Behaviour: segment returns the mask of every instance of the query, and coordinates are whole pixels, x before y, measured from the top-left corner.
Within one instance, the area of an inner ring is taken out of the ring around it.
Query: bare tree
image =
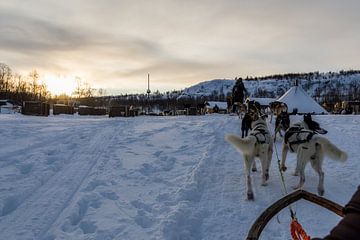
[[[3,63],[0,63],[0,92],[4,92],[7,96],[10,91],[12,86],[12,72],[11,68],[7,65]]]
[[[31,90],[30,90],[33,96],[33,100],[35,100],[37,98],[38,90],[38,82],[37,84],[39,77],[38,71],[34,70],[29,73],[29,74]]]

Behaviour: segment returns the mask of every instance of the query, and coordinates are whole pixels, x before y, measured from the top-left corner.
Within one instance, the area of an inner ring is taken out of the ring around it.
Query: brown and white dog
[[[298,185],[294,187],[295,189],[303,187],[305,180],[305,168],[308,162],[310,162],[312,167],[319,175],[318,194],[322,196],[324,193],[324,173],[322,167],[324,156],[326,155],[332,159],[344,162],[347,158],[347,154],[341,150],[326,138],[318,134],[325,134],[327,131],[321,128],[319,124],[311,119],[311,115],[305,115],[303,121],[292,126],[286,131],[282,148],[281,170],[286,171],[285,163],[288,151],[292,152],[297,154],[297,162],[294,175],[300,175],[300,180]]]
[[[290,118],[288,113],[286,112],[282,112],[278,115],[277,115],[275,123],[274,140],[275,142],[276,140],[277,133],[279,133],[280,136],[283,137],[281,131],[286,132],[286,131],[290,126]]]
[[[286,112],[288,111],[288,107],[286,103],[278,101],[273,101],[275,102],[270,102],[269,105],[271,111],[270,124],[272,121],[273,115],[277,115],[276,116],[280,115],[281,112]]]
[[[262,172],[262,185],[265,186],[268,184],[266,182],[269,178],[269,169],[272,157],[273,149],[273,141],[265,119],[257,114],[256,115],[252,115],[253,119],[252,124],[252,130],[246,138],[242,138],[238,136],[234,135],[226,135],[225,139],[235,147],[238,151],[242,153],[245,164],[245,170],[247,189],[247,200],[253,200],[254,198],[252,187],[250,172],[252,166],[255,166],[255,157],[259,158],[261,162]]]

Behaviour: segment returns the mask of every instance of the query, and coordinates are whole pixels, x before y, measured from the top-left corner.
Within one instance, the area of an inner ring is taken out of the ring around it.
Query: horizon
[[[346,69],[360,69],[360,51],[357,47],[360,37],[360,16],[356,13],[360,3],[354,0],[348,1],[346,5],[334,0],[330,1],[304,1],[292,3],[285,0],[271,0],[264,2],[255,2],[228,0],[221,2],[212,0],[190,1],[171,1],[159,0],[151,3],[127,0],[106,2],[74,0],[71,5],[53,0],[30,0],[25,2],[20,0],[5,0],[0,3],[0,27],[4,30],[0,42],[0,53],[2,57],[0,61],[10,66],[15,72],[26,75],[35,68],[40,74],[41,78],[53,94],[73,91],[77,78],[90,84],[93,88],[122,93],[142,93],[147,91],[147,74],[150,73],[150,89],[163,92],[183,89],[204,81],[215,79],[232,79],[236,77],[257,76],[264,76],[287,73],[326,72],[336,72]]]

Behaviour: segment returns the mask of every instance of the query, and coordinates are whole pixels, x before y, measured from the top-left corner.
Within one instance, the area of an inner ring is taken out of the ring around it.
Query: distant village
[[[106,115],[110,117],[122,116],[155,115],[193,115],[211,113],[229,113],[232,90],[236,80],[217,80],[221,87],[204,87],[204,83],[200,83],[195,86],[179,91],[174,90],[162,93],[156,90],[144,89],[144,94],[125,94],[114,96],[106,96],[106,92],[101,89],[97,90],[93,89],[85,82],[79,82],[72,96],[63,95],[57,96],[51,96],[44,84],[39,84],[39,74],[34,70],[26,77],[15,74],[11,68],[5,64],[0,63],[0,108],[2,113],[20,112],[24,114],[46,116],[53,114]],[[340,114],[359,114],[360,96],[360,71],[350,70],[337,72],[317,73],[319,72],[282,74],[260,77],[246,77],[242,79],[248,89],[248,98],[253,99],[263,99],[262,102],[268,102],[275,101],[293,86],[297,80],[306,91],[313,87],[312,98],[329,113]],[[192,93],[197,86],[201,91]]]

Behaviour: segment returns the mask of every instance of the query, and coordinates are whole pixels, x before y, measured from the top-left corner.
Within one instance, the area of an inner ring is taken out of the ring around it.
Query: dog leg
[[[273,151],[273,147],[272,142],[269,146],[267,155],[266,164],[266,171],[267,169],[266,180],[270,179],[269,178],[269,172],[270,166],[272,159]]]
[[[276,142],[276,140],[277,130],[275,128],[274,137],[274,142]]]
[[[252,172],[256,172],[257,171],[256,162],[257,161],[253,161],[252,167],[251,171],[252,169]]]
[[[254,157],[248,156],[249,155],[244,155],[245,165],[245,170],[247,189],[247,199],[250,200],[254,200],[254,195],[253,193],[251,180],[250,171],[251,165],[252,165],[254,161]]]
[[[262,175],[262,181],[261,185],[264,186],[268,185],[267,184],[266,181],[268,180],[269,176],[269,171],[267,161],[267,152],[264,153],[263,152],[261,157],[260,161],[261,159]]]
[[[289,149],[288,145],[284,142],[283,141],[282,154],[281,167],[281,171],[285,171],[287,170],[287,166],[286,168],[285,163],[287,155]]]
[[[315,145],[315,153],[314,155],[310,157],[310,161],[313,168],[318,174],[319,175],[318,192],[319,195],[322,196],[324,195],[324,173],[322,170],[322,164],[324,156],[321,146],[322,145],[316,144]]]
[[[283,137],[283,136],[281,132],[281,126],[279,129],[279,133],[280,137],[284,138]]]
[[[318,194],[321,196],[323,196],[325,191],[324,188],[324,172],[320,170],[319,169],[318,175],[319,173],[319,181],[318,190]]]
[[[297,158],[296,167],[292,175],[295,176],[299,176],[299,174],[301,167],[300,165],[302,164],[300,162]]]
[[[297,163],[296,172],[297,170],[300,176],[299,183],[298,185],[293,187],[294,189],[298,189],[303,187],[305,180],[305,168],[307,161],[305,152],[300,146],[297,153]]]
[[[274,142],[276,142],[276,137],[278,132],[280,132],[280,129],[278,124],[276,127],[275,125],[274,138]],[[281,132],[280,135],[281,137]]]

